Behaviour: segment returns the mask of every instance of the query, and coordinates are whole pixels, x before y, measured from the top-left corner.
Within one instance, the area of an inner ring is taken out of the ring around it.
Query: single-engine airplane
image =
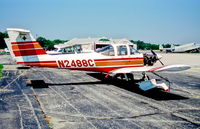
[[[85,53],[63,54],[53,55],[47,54],[45,50],[41,46],[32,35],[29,30],[13,28],[7,28],[7,33],[8,31],[9,38],[5,39],[7,45],[10,51],[12,57],[13,57],[17,64],[34,67],[47,67],[63,69],[77,70],[81,70],[99,72],[103,72],[107,73],[105,77],[106,78],[109,76],[115,77],[118,75],[123,75],[126,80],[133,80],[133,74],[137,72],[143,73],[143,80],[137,83],[139,86],[139,88],[145,91],[155,88],[161,89],[165,91],[169,91],[169,87],[164,83],[159,83],[154,79],[149,79],[145,72],[152,72],[156,74],[156,72],[167,71],[179,71],[186,70],[191,67],[187,65],[171,65],[165,66],[160,60],[161,57],[157,55],[153,50],[151,54],[144,54],[140,53],[136,50],[130,45],[122,44],[111,44],[107,46],[90,53]],[[157,62],[155,61],[159,61],[162,65],[158,67],[152,66]]]

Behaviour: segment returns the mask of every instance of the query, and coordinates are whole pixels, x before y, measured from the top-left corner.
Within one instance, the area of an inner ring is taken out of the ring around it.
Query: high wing
[[[167,66],[162,66],[158,67],[152,66],[136,67],[123,68],[117,69],[111,72],[113,74],[123,73],[127,73],[142,72],[155,72],[168,71],[172,72],[173,71],[181,71],[186,70],[192,68],[188,65],[165,65]]]

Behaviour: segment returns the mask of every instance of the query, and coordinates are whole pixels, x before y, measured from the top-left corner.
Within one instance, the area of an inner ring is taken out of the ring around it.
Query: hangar
[[[75,52],[73,51],[78,52],[87,52],[96,51],[96,49],[101,48],[110,44],[124,44],[131,45],[136,49],[137,49],[137,45],[132,43],[127,39],[123,38],[125,39],[109,39],[106,37],[102,37],[98,38],[75,38],[71,40],[69,40],[69,41],[62,44],[55,45],[54,47],[57,48],[57,51],[62,52],[68,52],[66,53]]]

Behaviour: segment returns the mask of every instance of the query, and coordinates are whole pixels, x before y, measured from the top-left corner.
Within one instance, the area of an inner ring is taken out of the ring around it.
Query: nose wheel
[[[141,81],[150,80],[150,78],[144,71],[142,74],[143,76],[141,80]]]

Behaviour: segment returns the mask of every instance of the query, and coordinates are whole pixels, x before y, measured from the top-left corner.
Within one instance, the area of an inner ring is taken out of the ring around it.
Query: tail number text
[[[57,64],[59,68],[63,68],[76,67],[91,67],[95,66],[95,64],[93,60],[89,59],[87,60],[57,60]]]

